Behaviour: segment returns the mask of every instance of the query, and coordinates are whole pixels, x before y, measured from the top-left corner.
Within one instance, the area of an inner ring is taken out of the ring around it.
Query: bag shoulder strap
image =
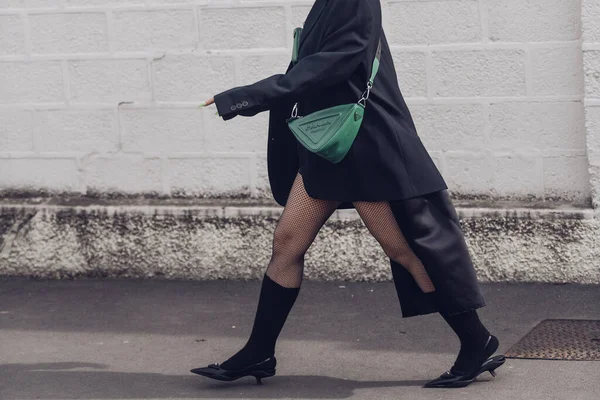
[[[369,98],[371,90],[372,90],[376,76],[379,70],[381,57],[382,47],[382,41],[380,38],[375,58],[373,62],[371,75],[367,84],[367,88],[357,103],[365,107],[366,107],[366,103]]]
[[[361,104],[366,107],[366,103],[369,98],[370,94],[372,88],[377,74],[379,70],[381,57],[382,47],[382,39],[380,38],[374,61],[373,60],[371,75],[367,84],[367,88],[359,100],[357,104]],[[302,28],[297,28],[294,34],[294,44],[292,60],[294,64],[297,62],[299,39],[302,32]],[[298,103],[296,103],[293,109],[291,118],[294,119],[298,118]]]
[[[373,85],[375,78],[379,70],[382,48],[382,42],[380,38],[374,61],[372,67],[372,72],[370,77],[369,82],[372,86]]]
[[[299,50],[301,35],[302,37],[303,28],[297,27],[294,31],[294,40],[293,44],[292,61],[292,65],[296,65],[298,61]]]

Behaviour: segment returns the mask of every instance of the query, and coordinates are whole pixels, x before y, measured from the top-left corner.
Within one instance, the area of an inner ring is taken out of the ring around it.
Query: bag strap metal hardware
[[[370,95],[373,85],[370,81],[367,85],[367,87],[366,91],[362,94],[361,98],[358,102],[358,104],[360,104],[365,107],[366,107],[366,103],[370,96]]]
[[[375,58],[373,62],[371,75],[369,80],[367,84],[367,88],[358,101],[358,104],[366,108],[366,104],[369,98],[374,84],[375,78],[377,74],[379,69],[381,56],[382,46],[382,41],[380,38]],[[302,118],[298,114],[298,103],[295,103],[291,115],[291,120]]]
[[[298,115],[298,103],[296,103],[293,108],[291,116],[291,119],[296,119],[301,118]]]

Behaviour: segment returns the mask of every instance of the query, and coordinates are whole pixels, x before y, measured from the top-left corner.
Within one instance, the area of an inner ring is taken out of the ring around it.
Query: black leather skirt
[[[459,222],[458,216],[447,191],[444,190],[406,200],[390,202],[395,217],[411,248],[423,263],[436,291],[430,294],[423,293],[410,273],[398,263],[391,261],[392,271],[402,310],[403,317],[409,317],[442,311],[447,315],[454,315],[483,307],[485,304],[473,265]]]

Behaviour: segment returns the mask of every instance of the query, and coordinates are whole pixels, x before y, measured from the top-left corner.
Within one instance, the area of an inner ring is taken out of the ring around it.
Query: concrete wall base
[[[194,279],[199,280],[230,279],[254,279],[262,276],[270,257],[272,234],[281,211],[279,207],[212,205],[208,206],[178,205],[118,205],[14,204],[0,202],[0,275],[58,279],[85,277]],[[600,220],[594,210],[562,209],[525,209],[459,208],[462,224],[480,279],[487,282],[527,282],[600,284]],[[354,211],[337,211],[324,228],[306,258],[306,276],[314,280],[371,281],[386,281],[391,279],[389,263]]]

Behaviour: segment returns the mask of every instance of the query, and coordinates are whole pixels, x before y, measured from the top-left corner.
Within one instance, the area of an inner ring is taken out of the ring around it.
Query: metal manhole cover
[[[600,361],[600,321],[594,320],[545,320],[539,324],[507,352],[506,356],[510,358],[589,361]]]

